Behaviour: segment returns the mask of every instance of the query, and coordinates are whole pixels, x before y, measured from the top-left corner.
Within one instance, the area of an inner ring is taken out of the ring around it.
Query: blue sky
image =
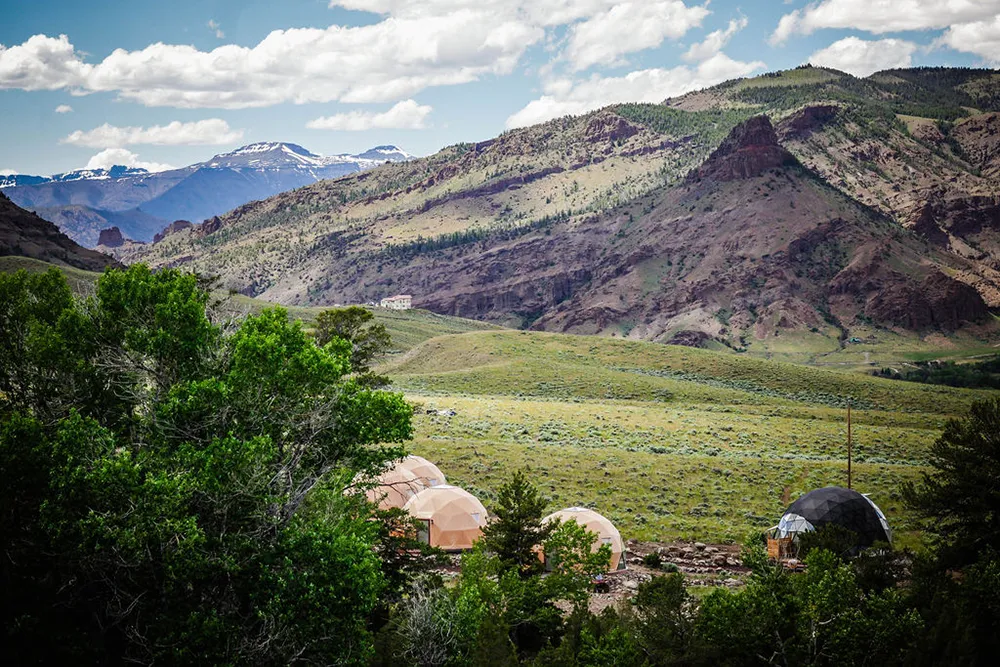
[[[622,101],[654,101],[733,78],[814,62],[862,75],[890,67],[926,65],[995,66],[1000,62],[1000,0],[771,0],[753,3],[719,0],[339,0],[116,2],[51,0],[33,3],[0,1],[0,170],[45,175],[80,167],[126,163],[153,168],[186,165],[253,141],[292,141],[321,154],[358,152],[377,144],[394,143],[414,154],[428,154],[454,142],[483,140],[510,128]]]

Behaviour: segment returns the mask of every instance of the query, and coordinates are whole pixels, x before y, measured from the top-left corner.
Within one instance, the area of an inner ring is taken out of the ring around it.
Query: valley
[[[731,82],[654,105],[625,104],[505,133],[490,141],[452,146],[433,155],[313,185],[241,207],[207,224],[179,230],[148,246],[124,247],[114,254],[123,261],[178,266],[219,276],[227,289],[288,305],[365,302],[395,293],[412,293],[418,308],[517,328],[678,343],[788,361],[862,368],[901,348],[913,353],[988,353],[1000,340],[995,311],[1000,305],[1000,249],[992,143],[998,117],[991,70],[896,69],[861,79],[823,68],[806,67]]]

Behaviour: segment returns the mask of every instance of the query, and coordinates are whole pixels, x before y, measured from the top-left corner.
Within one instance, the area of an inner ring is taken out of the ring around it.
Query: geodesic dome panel
[[[865,498],[871,505],[878,517],[888,539],[887,541],[891,544],[892,538],[892,531],[884,514],[876,504],[869,498],[867,494],[863,494]]]
[[[793,536],[802,532],[812,531],[816,529],[807,519],[797,514],[789,512],[782,516],[777,527],[777,537],[782,538]]]
[[[553,513],[543,519],[543,523],[558,519],[564,522],[573,521],[598,536],[591,550],[596,552],[602,544],[608,544],[611,548],[610,570],[624,569],[624,562],[622,555],[625,549],[623,540],[619,532],[612,522],[592,509],[580,507],[571,507]]]
[[[460,550],[471,549],[475,541],[480,537],[487,522],[487,512],[479,500],[464,490],[454,486],[444,484],[423,489],[409,500],[403,509],[415,518],[424,522],[425,528],[422,532],[422,538],[431,545],[447,550]]]
[[[378,485],[364,492],[370,502],[377,504],[380,509],[401,508],[415,495],[426,488],[426,483],[411,471],[398,464],[395,467],[382,473],[377,479]]]
[[[403,459],[399,467],[410,472],[423,482],[425,487],[431,487],[447,483],[445,476],[437,466],[426,459],[415,455],[410,455]]]
[[[802,496],[789,506],[779,523],[779,536],[784,537],[808,530],[816,530],[827,524],[836,524],[852,531],[858,536],[858,547],[867,547],[878,541],[889,542],[891,533],[884,516],[870,500],[856,491],[839,487],[825,487],[808,493]]]

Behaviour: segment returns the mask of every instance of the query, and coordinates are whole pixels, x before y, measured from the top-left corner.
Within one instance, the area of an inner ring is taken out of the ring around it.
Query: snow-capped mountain
[[[81,169],[49,177],[18,175],[0,176],[0,187],[19,206],[35,210],[43,217],[57,224],[75,241],[89,247],[95,246],[104,221],[112,221],[132,240],[147,241],[171,221],[182,219],[196,222],[221,214],[246,203],[321,180],[335,178],[383,164],[411,159],[411,155],[394,146],[378,146],[360,154],[317,155],[296,144],[280,142],[261,142],[248,145],[181,169],[152,173],[140,169],[117,166],[108,169]]]
[[[19,174],[0,175],[0,189],[22,186],[35,185],[54,182],[68,182],[84,180],[101,180],[121,178],[128,176],[135,176],[148,174],[147,170],[120,165],[107,169],[80,169],[53,175],[49,177]]]

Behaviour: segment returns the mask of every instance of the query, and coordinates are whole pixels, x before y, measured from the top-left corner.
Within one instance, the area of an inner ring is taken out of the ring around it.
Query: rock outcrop
[[[771,169],[797,163],[794,157],[780,145],[774,128],[768,116],[757,116],[746,121],[735,128],[702,166],[690,173],[689,178],[709,178],[720,181],[727,181],[750,178],[758,176]]]
[[[126,239],[121,230],[117,226],[100,230],[97,245],[109,248],[116,248],[121,246],[125,243]]]

